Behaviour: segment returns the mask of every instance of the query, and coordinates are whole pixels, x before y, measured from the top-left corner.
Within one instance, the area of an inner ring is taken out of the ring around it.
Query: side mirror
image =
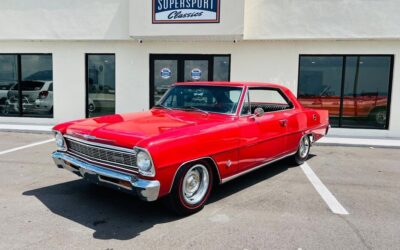
[[[256,117],[260,117],[264,115],[265,111],[261,108],[256,108],[254,112],[254,114]]]

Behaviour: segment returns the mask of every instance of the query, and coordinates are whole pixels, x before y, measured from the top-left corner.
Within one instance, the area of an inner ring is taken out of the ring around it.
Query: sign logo
[[[191,75],[192,79],[195,80],[200,80],[202,75],[202,71],[198,68],[194,68],[193,70],[192,68]]]
[[[172,73],[170,69],[168,68],[162,68],[161,71],[161,78],[164,79],[169,79],[172,75]]]
[[[220,0],[153,0],[152,14],[153,16],[153,24],[172,23],[220,23]]]

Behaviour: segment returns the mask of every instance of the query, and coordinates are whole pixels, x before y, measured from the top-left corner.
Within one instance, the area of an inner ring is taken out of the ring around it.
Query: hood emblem
[[[101,141],[114,142],[114,140],[105,139],[99,138],[98,137],[86,134],[74,133],[73,132],[73,136],[81,138],[86,140],[95,141]]]

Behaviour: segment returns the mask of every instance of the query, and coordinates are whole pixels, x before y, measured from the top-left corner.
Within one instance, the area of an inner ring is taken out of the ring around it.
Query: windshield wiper
[[[179,109],[185,110],[198,111],[204,113],[208,115],[210,113],[199,108],[191,106],[185,106]]]
[[[169,110],[173,110],[170,108],[160,104],[157,104],[153,107],[156,108],[161,108]]]

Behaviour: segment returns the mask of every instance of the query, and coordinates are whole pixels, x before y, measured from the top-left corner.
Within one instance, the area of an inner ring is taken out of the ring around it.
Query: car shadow
[[[130,195],[110,189],[94,185],[80,179],[72,181],[27,191],[22,195],[34,196],[42,202],[51,212],[94,230],[93,237],[97,239],[109,239],[126,240],[133,239],[141,233],[151,228],[156,225],[178,220],[182,218],[175,215],[166,209],[160,201],[149,203],[141,201]],[[283,160],[262,168],[215,188],[208,203],[216,202],[258,183],[266,180],[287,170],[292,167],[286,160]]]
[[[251,172],[217,187],[213,191],[208,203],[216,202],[240,191],[248,188],[258,183],[266,180],[282,173],[286,171],[291,168],[297,167],[299,166],[293,164],[289,159],[284,159],[269,165],[267,165]],[[317,155],[309,154],[309,160]]]

